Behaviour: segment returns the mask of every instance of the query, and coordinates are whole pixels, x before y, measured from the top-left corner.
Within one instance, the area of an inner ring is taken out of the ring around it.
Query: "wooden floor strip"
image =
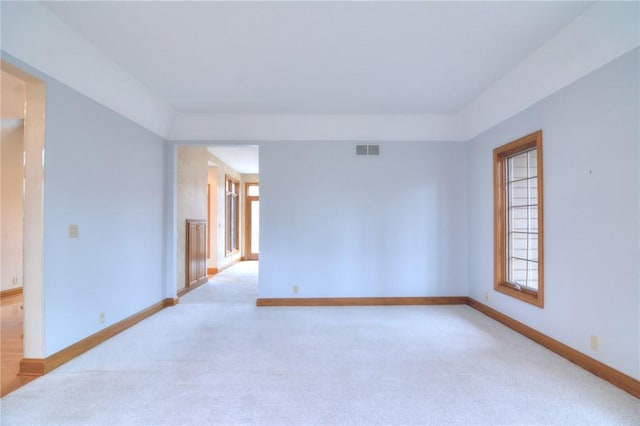
[[[66,348],[50,356],[45,359],[45,374],[110,338],[158,312],[164,308],[172,305],[176,300],[172,298],[168,298],[149,307],[144,310],[125,319]]]
[[[640,381],[633,378],[562,343],[516,320],[471,298],[468,298],[468,305],[519,333],[529,338],[566,359],[602,378],[610,382],[617,387],[629,393],[637,398],[640,398]]]
[[[448,305],[467,304],[467,296],[460,296],[458,297],[367,297],[333,298],[259,298],[256,302],[256,306],[267,307],[272,307],[321,306],[381,306],[434,305]]]

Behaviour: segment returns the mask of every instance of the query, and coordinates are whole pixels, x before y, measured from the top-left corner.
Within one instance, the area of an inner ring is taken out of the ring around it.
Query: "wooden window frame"
[[[542,129],[493,150],[494,187],[494,290],[531,304],[540,308],[544,308],[544,267],[543,208],[543,170]],[[508,256],[507,213],[508,203],[506,190],[507,178],[507,159],[520,153],[525,152],[534,148],[537,150],[536,163],[537,167],[538,243],[538,290],[534,291],[517,285],[508,281]]]
[[[240,181],[237,179],[229,175],[225,175],[225,256],[228,257],[236,254],[240,252],[239,236],[240,232],[239,226],[240,222],[240,216],[239,212],[240,208]],[[230,226],[229,221],[231,202],[235,202],[235,213],[232,219],[235,223],[235,227]],[[230,229],[235,228],[235,235],[229,235]],[[231,185],[235,188],[235,192],[229,189]]]

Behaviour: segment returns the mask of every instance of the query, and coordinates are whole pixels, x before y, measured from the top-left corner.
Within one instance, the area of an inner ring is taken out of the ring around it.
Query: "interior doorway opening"
[[[24,71],[4,61],[0,61],[2,76],[3,153],[12,153],[6,159],[11,159],[12,165],[2,164],[10,168],[22,166],[7,176],[2,197],[17,191],[21,206],[17,209],[18,200],[2,199],[3,211],[8,212],[14,217],[10,226],[14,232],[14,242],[2,244],[2,252],[13,259],[4,265],[0,274],[3,278],[3,289],[16,292],[21,286],[22,300],[8,311],[3,311],[3,333],[5,324],[5,314],[11,314],[12,321],[6,324],[12,324],[16,332],[8,335],[17,337],[21,341],[3,342],[3,347],[10,345],[13,354],[10,381],[5,381],[5,353],[2,354],[3,362],[2,391],[3,395],[29,381],[24,375],[35,376],[44,374],[42,361],[45,357],[44,324],[44,294],[43,271],[44,232],[43,209],[45,128],[45,102],[46,90],[44,82]],[[5,135],[5,120],[20,120],[17,134],[10,130]],[[21,139],[22,146],[16,147],[17,139]],[[5,388],[5,382],[13,388]],[[4,85],[11,83],[13,88]]]
[[[260,209],[259,190],[259,182],[247,182],[245,185],[245,207],[246,211],[245,216],[245,256],[246,260],[259,260],[259,242],[260,228],[259,213]]]
[[[179,146],[175,148],[177,164],[175,181],[176,219],[174,223],[176,237],[175,282],[177,295],[181,296],[195,287],[186,281],[185,266],[187,259],[187,250],[186,231],[187,221],[200,220],[206,222],[206,269],[209,277],[241,261],[248,260],[258,260],[259,240],[259,192],[259,149],[258,145],[242,145],[216,144]]]

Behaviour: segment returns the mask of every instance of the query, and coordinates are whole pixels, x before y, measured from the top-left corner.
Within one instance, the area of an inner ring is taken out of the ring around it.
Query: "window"
[[[543,304],[543,196],[542,173],[542,131],[538,131],[493,150],[494,152],[494,289],[542,308]]]
[[[239,250],[239,181],[227,175],[225,177],[225,255],[228,256],[238,252]]]

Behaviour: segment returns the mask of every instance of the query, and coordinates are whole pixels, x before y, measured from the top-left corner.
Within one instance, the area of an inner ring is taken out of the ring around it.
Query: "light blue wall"
[[[165,296],[165,141],[157,136],[90,99],[7,55],[2,58],[43,80],[47,89],[44,208],[45,357],[50,355],[104,328],[161,301]],[[67,236],[70,223],[79,225],[79,238],[71,239]],[[105,312],[105,323],[99,324],[99,312]]]
[[[470,296],[550,336],[635,378],[640,379],[640,254],[639,245],[640,163],[639,51],[636,49],[479,136],[469,142],[469,276]],[[543,129],[545,260],[545,308],[540,309],[493,291],[493,239],[492,152],[494,148],[538,129]],[[590,350],[590,335],[598,335],[600,342],[600,351]],[[484,302],[485,292],[489,293],[489,302]]]
[[[368,297],[391,296],[455,296],[467,294],[467,247],[466,243],[467,203],[466,153],[464,143],[408,143],[392,142],[380,144],[380,156],[356,156],[354,143],[324,142],[285,142],[260,144],[261,210],[260,297]],[[292,290],[295,284],[300,288],[296,296]]]
[[[353,143],[325,142],[277,142],[260,144],[261,192],[261,256],[259,297],[470,296],[483,302],[488,291],[490,306],[636,378],[640,378],[639,206],[640,202],[638,49],[637,49],[466,143],[381,143],[380,157],[355,157]],[[45,80],[48,87],[45,207],[45,272],[46,356],[171,295],[175,236],[166,215],[174,214],[175,160],[165,141],[76,92],[6,56],[9,61]],[[545,308],[541,310],[493,291],[492,148],[541,128],[544,132],[545,236]],[[68,224],[80,225],[80,239],[67,238]],[[589,350],[590,335],[600,336],[600,352]],[[98,312],[106,313],[106,324],[98,324]]]

